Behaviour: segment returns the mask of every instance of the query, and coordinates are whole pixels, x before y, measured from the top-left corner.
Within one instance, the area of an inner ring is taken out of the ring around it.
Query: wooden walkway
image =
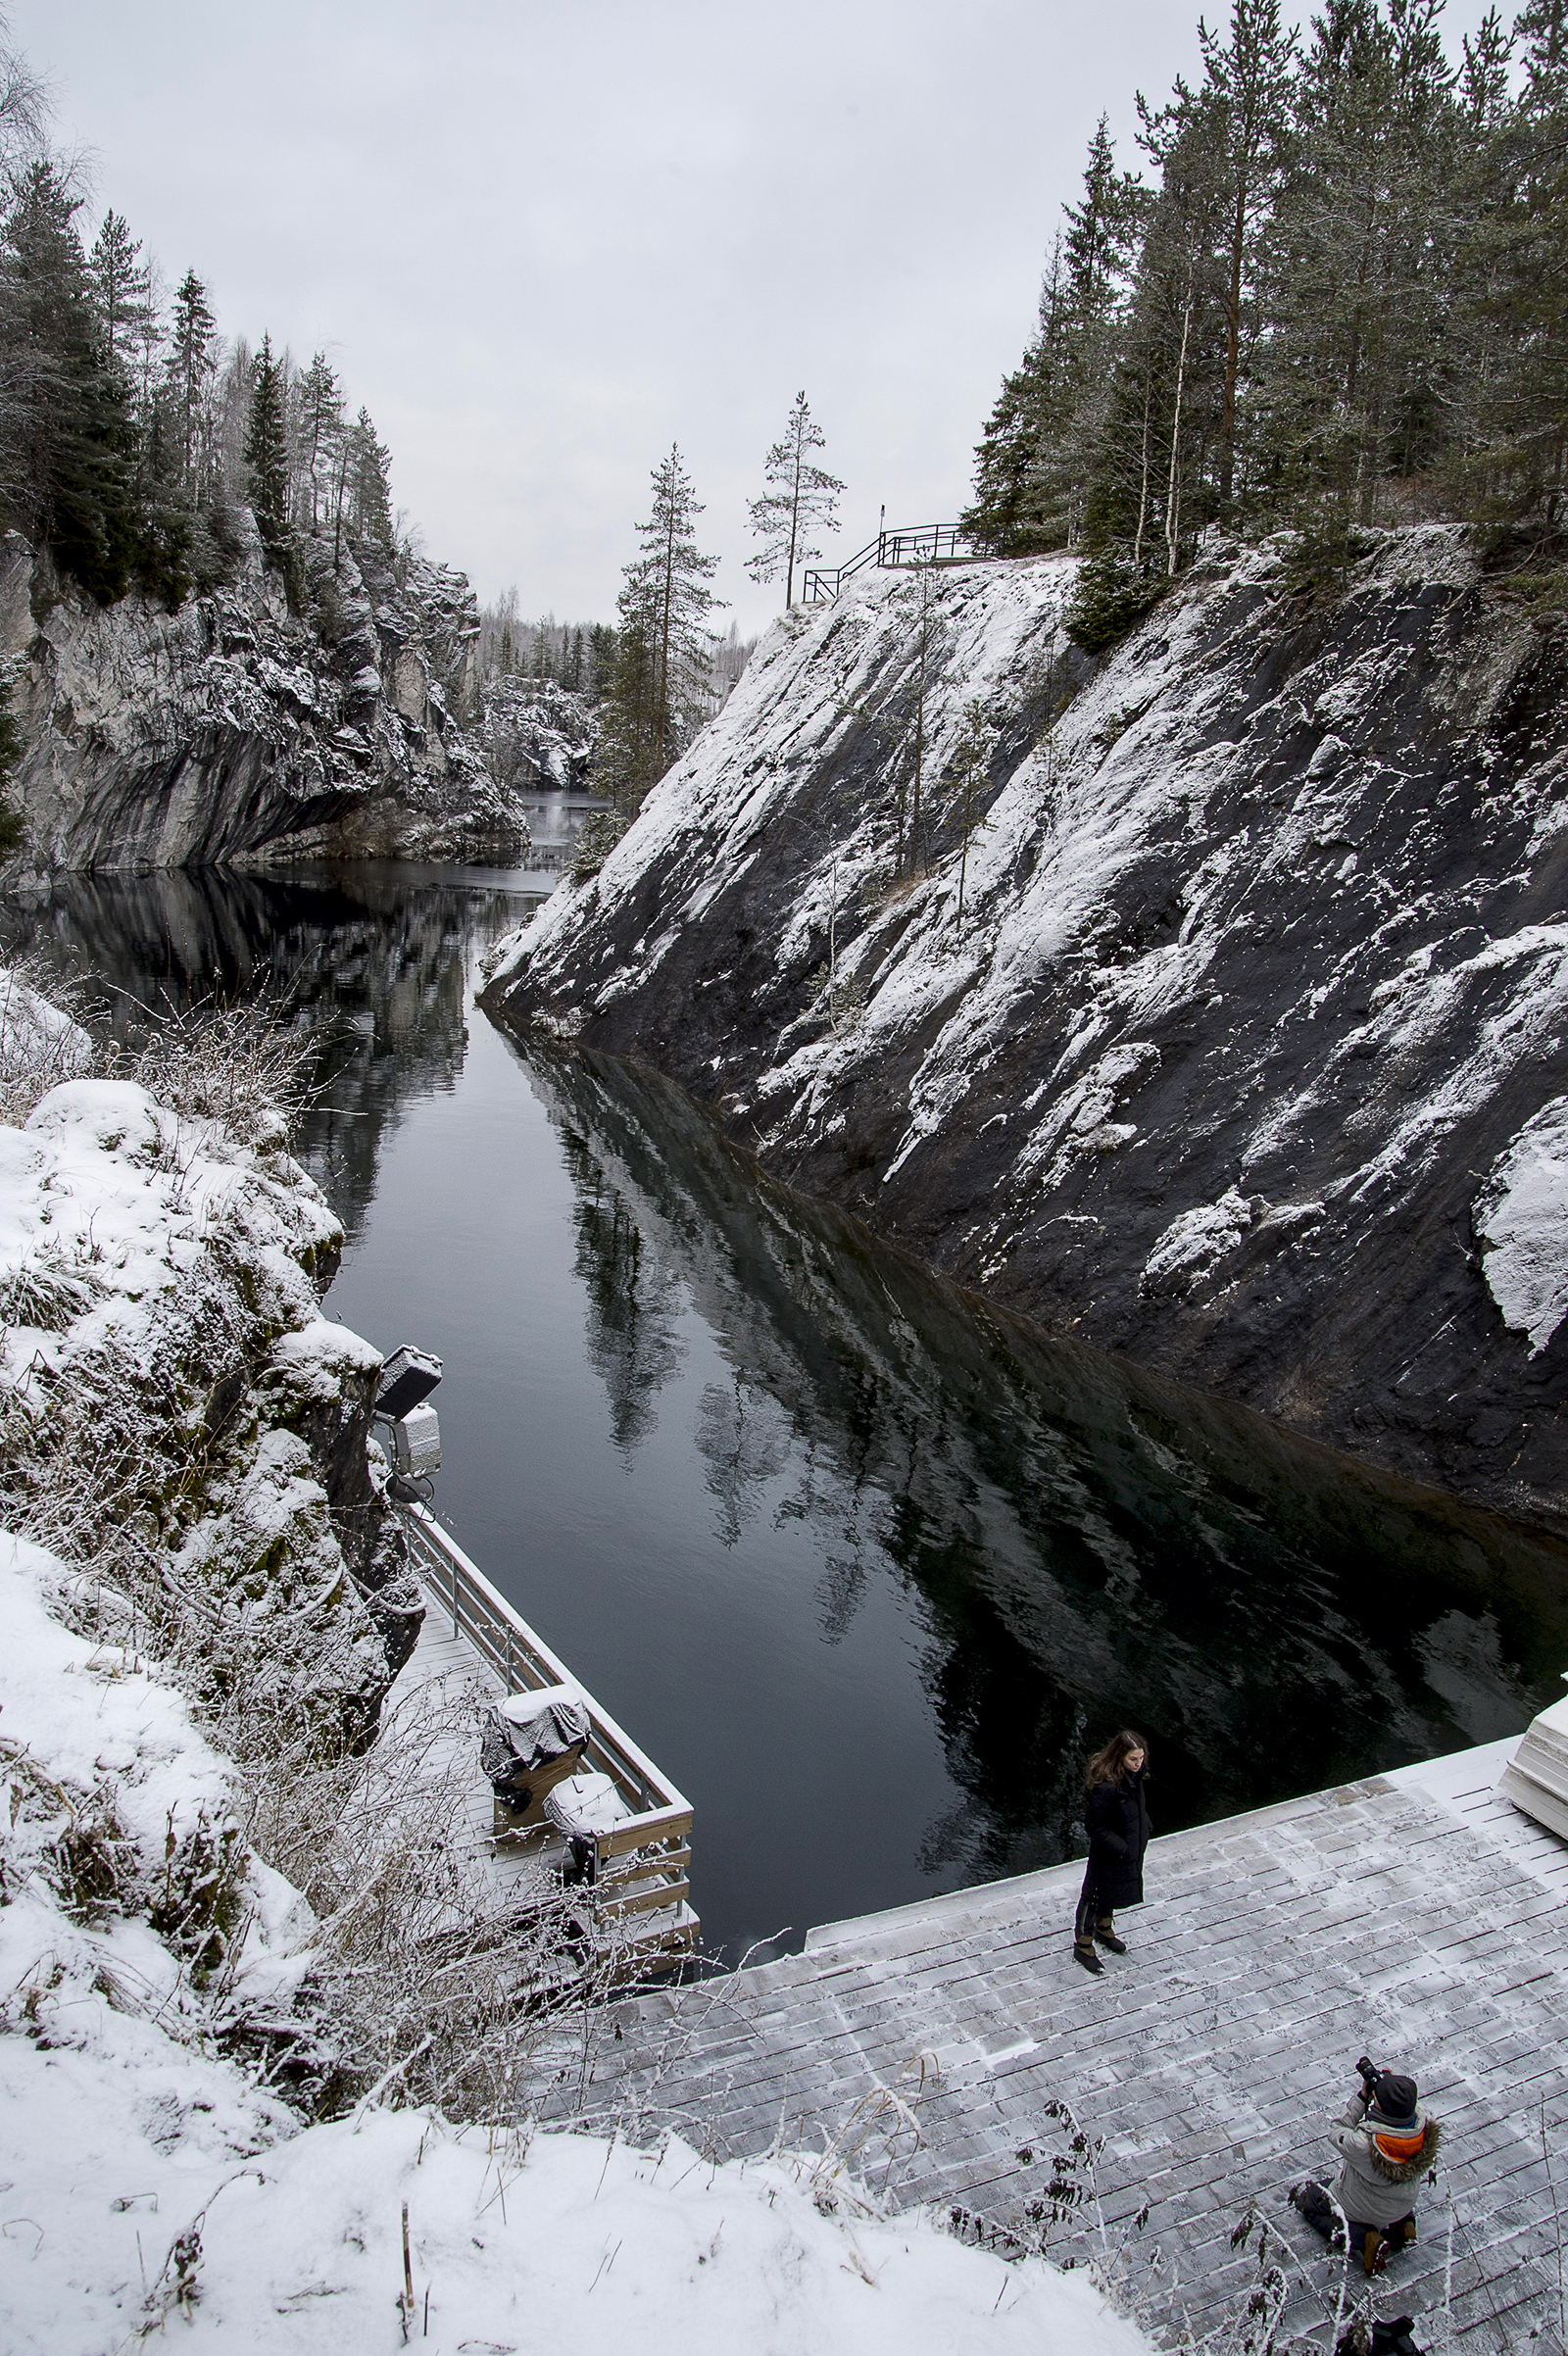
[[[507,1902],[521,1903],[548,1890],[565,1845],[563,1841],[525,1850],[493,1841],[493,1793],[479,1767],[479,1723],[484,1705],[505,1695],[502,1679],[462,1636],[454,1636],[440,1598],[431,1595],[415,1652],[401,1673],[394,1694],[400,1697],[417,1693],[442,1722],[428,1752],[427,1771],[431,1777],[449,1778],[462,1793],[460,1845],[465,1863],[484,1875]]]
[[[1070,1920],[1081,1868],[1071,1865],[812,1932],[803,1955],[618,2008],[620,2041],[602,2049],[602,2098],[642,2131],[664,2120],[728,2154],[759,2153],[778,2136],[812,2147],[847,2127],[846,2149],[873,2120],[880,2086],[919,2100],[921,2143],[899,2181],[898,2198],[962,2208],[980,2233],[1027,2219],[1068,2138],[1046,2106],[1062,2101],[1102,2148],[1096,2198],[1048,2233],[1048,2252],[1110,2269],[1119,2300],[1163,2343],[1256,2348],[1236,2322],[1259,2277],[1255,2240],[1233,2250],[1231,2233],[1252,2202],[1278,2239],[1290,2285],[1282,2331],[1327,2347],[1344,2269],[1302,2226],[1285,2195],[1302,2174],[1333,2175],[1322,2124],[1353,2091],[1358,2054],[1413,2072],[1446,2135],[1439,2178],[1418,2198],[1421,2240],[1374,2287],[1378,2314],[1415,2313],[1423,2349],[1564,2356],[1563,2229],[1568,2226],[1568,1845],[1493,1794],[1511,1742],[1155,1841],[1150,1851],[1146,1906],[1123,1919],[1131,1952],[1092,1980],[1070,1958]]]
[[[687,1899],[692,1814],[689,1805],[442,1530],[426,1515],[429,1540],[416,1559],[428,1604],[416,1645],[394,1688],[391,1706],[418,1729],[420,1765],[409,1796],[411,1820],[419,1820],[435,1803],[449,1841],[456,1820],[456,1863],[487,1885],[491,1899],[505,1909],[523,1908],[559,1893],[569,1844],[560,1832],[543,1826],[524,1842],[496,1841],[492,1791],[479,1763],[481,1725],[487,1706],[512,1693],[569,1683],[587,1706],[592,1728],[586,1757],[608,1791],[613,1782],[612,1814],[596,1828],[597,1877],[592,1902],[600,1959],[622,1984],[681,1964],[694,1944],[700,1925]]]

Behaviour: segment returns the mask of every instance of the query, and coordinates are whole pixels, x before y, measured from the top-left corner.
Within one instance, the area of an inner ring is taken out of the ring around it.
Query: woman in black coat
[[[1074,1928],[1074,1959],[1096,1976],[1103,1971],[1095,1941],[1119,1955],[1127,1951],[1114,1927],[1114,1909],[1143,1901],[1143,1861],[1151,1831],[1146,1790],[1149,1751],[1142,1736],[1124,1729],[1089,1763],[1086,1813],[1090,1851]]]

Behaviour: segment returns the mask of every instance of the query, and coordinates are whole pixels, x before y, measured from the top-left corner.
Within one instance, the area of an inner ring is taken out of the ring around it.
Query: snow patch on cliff
[[[1473,1223],[1484,1248],[1483,1273],[1507,1328],[1528,1334],[1532,1357],[1541,1354],[1568,1312],[1568,1098],[1556,1098],[1528,1122],[1496,1160],[1477,1201]]]
[[[1185,1290],[1206,1278],[1223,1258],[1234,1251],[1253,1222],[1252,1206],[1247,1198],[1233,1187],[1214,1203],[1200,1205],[1178,1216],[1158,1237],[1146,1261],[1142,1282],[1150,1292]]]

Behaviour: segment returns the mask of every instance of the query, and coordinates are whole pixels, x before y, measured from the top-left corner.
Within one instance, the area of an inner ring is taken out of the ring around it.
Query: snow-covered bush
[[[94,1042],[78,1017],[86,1012],[84,994],[50,984],[50,995],[44,995],[45,972],[40,959],[16,958],[0,970],[0,1122],[21,1124],[50,1088],[95,1068]]]
[[[309,1078],[316,1059],[316,1041],[311,1029],[290,1027],[281,1007],[265,1002],[241,1001],[229,1005],[162,1009],[153,1016],[145,1041],[132,1059],[130,1075],[161,1104],[181,1115],[216,1122],[227,1139],[263,1148],[286,1144],[298,1114],[311,1097]]]

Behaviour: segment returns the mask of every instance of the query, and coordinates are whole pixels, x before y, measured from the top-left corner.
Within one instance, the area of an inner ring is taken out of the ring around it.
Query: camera
[[[1364,2055],[1356,2061],[1355,2068],[1362,2082],[1364,2089],[1369,2099],[1375,2095],[1378,2083],[1383,2075],[1383,2070]]]

